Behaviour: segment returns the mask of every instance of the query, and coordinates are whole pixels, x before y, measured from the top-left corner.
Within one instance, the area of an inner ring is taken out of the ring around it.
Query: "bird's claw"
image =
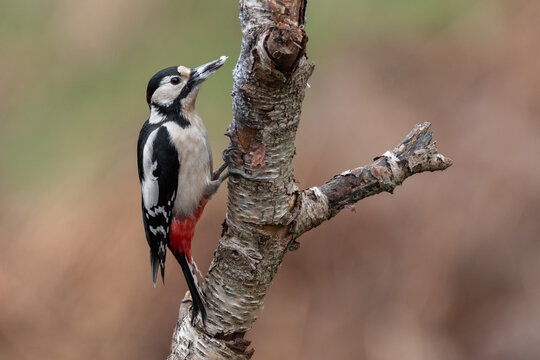
[[[244,178],[250,180],[255,180],[259,179],[257,176],[251,175],[245,172],[238,169],[229,167],[228,172],[229,174],[242,176]]]
[[[259,179],[259,177],[252,175],[249,174],[232,166],[233,162],[231,158],[232,157],[231,153],[240,150],[230,147],[222,151],[222,156],[224,163],[222,166],[228,166],[227,176],[234,175],[242,176],[244,178],[250,180],[255,180]],[[239,182],[235,179],[231,178],[232,183],[236,183]]]

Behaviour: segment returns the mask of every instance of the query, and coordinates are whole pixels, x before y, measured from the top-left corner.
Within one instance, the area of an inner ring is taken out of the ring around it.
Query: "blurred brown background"
[[[302,188],[318,185],[345,169],[361,165],[395,146],[417,122],[431,121],[441,152],[454,160],[454,166],[444,172],[414,176],[392,195],[382,194],[357,203],[356,212],[347,211],[302,237],[300,250],[287,255],[253,330],[246,336],[255,344],[255,359],[540,359],[540,172],[537,157],[540,153],[540,2],[512,0],[343,1],[310,2],[308,10],[308,55],[317,65],[308,90],[297,141],[296,174]],[[4,0],[0,5],[0,170],[0,359],[163,359],[168,353],[172,331],[186,287],[178,266],[170,261],[165,286],[151,286],[147,247],[139,214],[140,199],[135,160],[135,139],[148,111],[143,97],[147,80],[156,70],[174,64],[194,66],[226,54],[230,61],[202,89],[197,106],[208,127],[216,159],[228,142],[223,134],[231,118],[230,102],[231,74],[240,46],[236,1],[131,1]],[[194,256],[206,270],[219,237],[226,204],[224,186],[204,213],[194,242]]]

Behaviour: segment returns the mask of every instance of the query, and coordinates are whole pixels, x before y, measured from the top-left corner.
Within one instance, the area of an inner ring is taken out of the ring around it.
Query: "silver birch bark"
[[[321,186],[300,191],[295,184],[292,163],[295,152],[295,140],[307,81],[315,67],[307,61],[306,50],[307,37],[304,27],[306,0],[240,0],[240,17],[242,32],[242,48],[233,76],[233,119],[227,131],[231,141],[224,153],[230,160],[232,174],[228,182],[228,199],[226,216],[220,241],[203,285],[203,294],[208,315],[205,327],[198,318],[193,326],[190,320],[191,301],[188,292],[181,305],[179,317],[174,332],[169,360],[186,359],[249,359],[254,351],[244,336],[252,327],[274,277],[286,253],[297,248],[296,238],[335,215],[347,205],[351,205],[363,198],[385,191],[390,192],[409,176],[425,171],[443,170],[451,165],[451,160],[438,153],[436,146],[431,142],[430,123],[418,124],[395,149],[386,152],[369,165],[345,171]]]

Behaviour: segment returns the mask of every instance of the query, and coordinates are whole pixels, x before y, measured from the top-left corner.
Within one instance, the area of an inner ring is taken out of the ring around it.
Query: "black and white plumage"
[[[151,275],[155,287],[159,267],[164,278],[165,263],[167,248],[171,251],[181,266],[193,299],[192,321],[201,312],[204,322],[206,313],[191,263],[191,240],[195,225],[207,200],[217,189],[224,177],[216,180],[212,176],[212,161],[211,150],[203,122],[195,110],[195,101],[202,82],[224,64],[226,57],[221,58],[193,69],[182,66],[169,67],[158,72],[150,79],[147,89],[147,101],[150,108],[150,116],[140,131],[137,148],[138,175],[141,183],[143,220],[146,236],[150,249]]]
[[[142,188],[142,205],[143,221],[147,240],[150,247],[150,255],[153,283],[156,284],[158,267],[161,267],[162,278],[164,274],[166,251],[172,218],[172,213],[178,185],[178,177],[180,166],[178,152],[170,140],[170,136],[166,128],[159,125],[146,122],[141,130],[138,143],[138,154],[139,176]]]

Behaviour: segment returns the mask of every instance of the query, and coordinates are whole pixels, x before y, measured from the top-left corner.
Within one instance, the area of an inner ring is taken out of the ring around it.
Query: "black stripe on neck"
[[[155,103],[152,103],[152,106],[162,115],[166,118],[166,121],[173,121],[178,124],[182,128],[186,128],[192,125],[190,122],[183,114],[181,110],[180,102],[177,97],[172,104],[168,106]]]

